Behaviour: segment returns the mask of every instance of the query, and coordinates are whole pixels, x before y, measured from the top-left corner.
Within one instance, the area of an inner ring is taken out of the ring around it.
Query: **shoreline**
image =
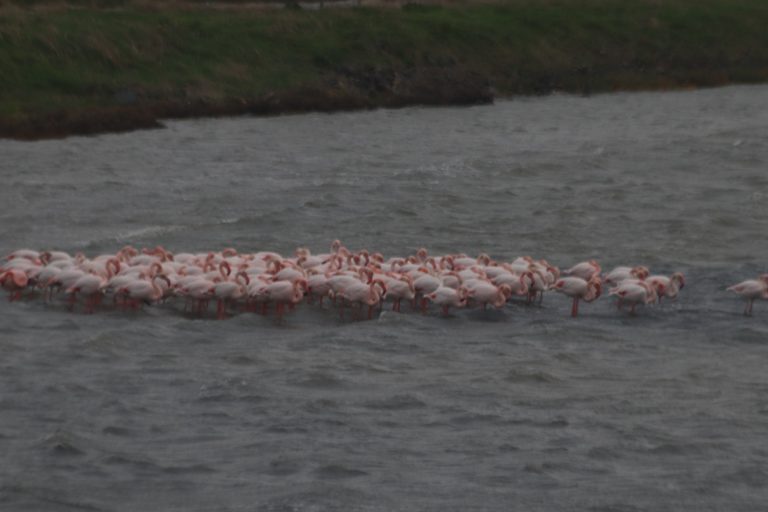
[[[636,86],[597,91],[556,89],[509,95],[496,95],[489,86],[472,90],[458,89],[452,94],[418,97],[390,97],[376,100],[359,96],[346,96],[321,93],[305,96],[306,92],[275,94],[256,101],[234,101],[215,103],[202,101],[182,103],[172,102],[141,106],[97,107],[70,112],[56,112],[16,122],[10,122],[0,119],[0,139],[23,141],[35,141],[66,138],[72,136],[94,136],[113,133],[123,133],[140,130],[165,128],[165,121],[185,119],[200,119],[245,116],[258,116],[263,117],[312,113],[330,113],[424,106],[438,107],[484,105],[492,104],[497,100],[525,97],[539,97],[560,93],[586,96],[626,92],[657,92],[690,90],[737,85],[760,85],[768,82],[729,82],[685,83]]]
[[[164,128],[163,120],[175,119],[208,118],[246,115],[265,116],[319,112],[325,113],[419,106],[453,106],[487,104],[494,103],[493,92],[486,82],[475,77],[469,80],[465,78],[452,82],[434,83],[419,90],[402,93],[393,91],[366,95],[363,91],[337,88],[319,89],[310,88],[279,93],[271,93],[254,100],[241,100],[235,99],[213,102],[202,99],[189,101],[172,100],[150,104],[127,106],[94,107],[80,110],[55,112],[14,122],[0,119],[0,138],[28,141],[61,138],[69,136],[127,132],[142,129]]]

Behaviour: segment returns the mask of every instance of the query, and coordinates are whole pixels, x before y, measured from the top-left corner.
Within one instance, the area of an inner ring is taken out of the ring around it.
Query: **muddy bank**
[[[129,105],[111,106],[98,106],[68,111],[60,111],[19,120],[0,120],[0,137],[24,140],[66,137],[72,135],[91,135],[110,132],[122,132],[140,129],[162,128],[162,119],[246,115],[273,115],[310,112],[328,112],[380,108],[393,108],[418,105],[466,105],[490,103],[494,97],[488,79],[478,74],[465,71],[430,68],[400,72],[389,69],[342,69],[323,85],[271,92],[257,98],[249,99],[237,98],[218,100],[202,97],[191,97],[162,99],[145,97],[141,92],[123,90],[116,94],[125,103],[124,96],[130,96]]]

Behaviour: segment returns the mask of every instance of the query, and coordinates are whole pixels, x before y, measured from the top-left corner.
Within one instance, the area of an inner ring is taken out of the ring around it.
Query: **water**
[[[406,254],[423,245],[433,252],[487,252],[498,259],[530,254],[563,266],[594,256],[604,266],[645,263],[658,272],[683,271],[688,281],[679,301],[642,311],[634,318],[618,314],[609,299],[583,305],[580,318],[572,321],[565,297],[548,295],[542,308],[512,305],[501,312],[463,312],[451,318],[387,312],[372,322],[340,322],[333,313],[305,307],[283,325],[249,314],[223,322],[191,319],[168,307],[137,313],[74,314],[36,301],[0,305],[0,510],[186,511],[465,510],[703,510],[754,511],[764,507],[768,474],[768,307],[757,303],[754,318],[741,317],[742,304],[722,289],[768,269],[768,109],[768,86],[752,86],[686,92],[516,99],[491,106],[169,122],[167,130],[31,143],[0,141],[0,253],[24,246],[96,253],[131,244],[183,251],[232,247],[288,253],[301,244],[323,251],[334,238],[389,255]]]

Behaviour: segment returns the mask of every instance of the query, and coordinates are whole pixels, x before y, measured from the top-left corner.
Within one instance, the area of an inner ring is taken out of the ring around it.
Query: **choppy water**
[[[679,301],[629,317],[617,313],[608,299],[584,306],[580,319],[570,320],[566,298],[548,295],[542,308],[511,306],[502,312],[464,312],[448,319],[386,312],[376,321],[341,323],[334,314],[305,308],[282,326],[250,314],[223,322],[189,319],[170,309],[79,316],[35,302],[0,304],[0,510],[186,511],[462,510],[704,510],[751,511],[763,509],[768,495],[768,303],[756,304],[754,318],[741,317],[742,304],[722,291],[724,286],[768,269],[768,86],[685,92],[521,99],[491,106],[171,122],[166,130],[32,143],[0,142],[0,253],[23,246],[88,252],[113,251],[125,244],[165,245],[172,250],[204,250],[233,245],[241,249],[291,251],[299,244],[321,251],[337,236],[348,245],[402,255],[424,245],[434,252],[485,252],[502,259],[530,253],[563,266],[592,256],[610,266],[645,262],[658,272],[684,271],[689,279]]]

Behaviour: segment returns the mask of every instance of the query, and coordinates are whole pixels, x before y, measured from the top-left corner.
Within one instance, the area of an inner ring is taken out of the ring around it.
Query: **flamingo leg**
[[[579,298],[574,296],[572,304],[571,316],[576,318],[578,314]]]
[[[449,314],[449,306],[445,305],[442,308],[443,317],[444,316],[448,316]]]

